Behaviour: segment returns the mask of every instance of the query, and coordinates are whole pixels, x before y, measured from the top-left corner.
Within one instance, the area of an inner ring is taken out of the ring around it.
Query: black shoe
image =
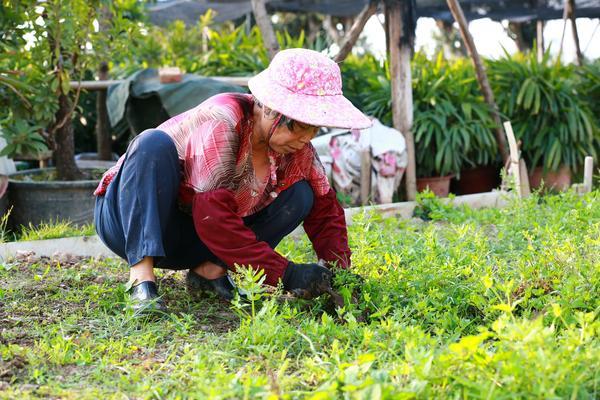
[[[215,294],[220,298],[229,301],[233,300],[236,292],[240,293],[241,298],[245,298],[244,294],[240,292],[228,274],[215,279],[207,279],[190,270],[186,277],[186,282],[189,293],[200,292],[207,292]]]
[[[166,313],[166,308],[162,299],[159,295],[156,283],[152,281],[144,281],[129,288],[130,298],[130,307],[136,315],[158,312]]]

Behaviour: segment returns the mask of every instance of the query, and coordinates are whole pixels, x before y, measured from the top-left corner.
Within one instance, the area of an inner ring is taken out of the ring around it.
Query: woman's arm
[[[271,249],[266,242],[258,241],[254,232],[244,224],[242,218],[237,215],[236,211],[237,205],[232,191],[225,189],[218,189],[207,192],[196,193],[193,200],[192,211],[195,228],[200,238],[213,253],[230,267],[234,267],[235,264],[251,266],[256,269],[264,269],[266,277],[265,283],[275,286],[282,277],[288,264],[288,260]]]
[[[336,193],[330,186],[327,180],[324,169],[314,148],[309,145],[313,155],[312,165],[307,178],[315,195],[313,208],[304,222],[304,229],[312,243],[317,256],[329,263],[333,263],[342,268],[349,268],[351,263],[351,252],[348,245],[347,231],[344,211],[337,199]]]
[[[329,263],[334,264],[342,268],[349,268],[351,264],[351,251],[348,246],[347,231],[344,212],[336,197],[335,191],[331,188],[328,193],[322,196],[315,196],[313,208],[304,222],[304,229],[312,243],[317,256]]]

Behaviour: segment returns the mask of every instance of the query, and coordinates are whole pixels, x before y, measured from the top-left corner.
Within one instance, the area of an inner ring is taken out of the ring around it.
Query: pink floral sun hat
[[[303,123],[316,126],[355,129],[363,129],[372,126],[371,120],[355,107],[343,96],[341,74],[338,65],[326,56],[312,50],[298,48],[284,50],[276,54],[268,68],[249,80],[248,85],[253,95],[262,103],[268,107],[279,112],[287,117]]]

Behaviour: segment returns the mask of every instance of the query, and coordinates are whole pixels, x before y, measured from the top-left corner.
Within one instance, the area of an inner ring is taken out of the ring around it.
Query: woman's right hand
[[[327,268],[315,263],[299,264],[289,262],[284,274],[283,281],[284,289],[291,292],[297,297],[305,299],[312,299],[328,292],[331,288],[331,284],[332,272]]]

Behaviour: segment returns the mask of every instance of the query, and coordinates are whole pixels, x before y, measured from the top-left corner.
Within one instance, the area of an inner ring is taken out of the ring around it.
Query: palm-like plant
[[[418,53],[414,56],[412,68],[413,76],[414,131],[415,139],[417,173],[419,177],[453,174],[458,174],[465,165],[487,165],[493,163],[497,156],[497,146],[491,130],[492,122],[486,105],[479,91],[472,66],[465,60],[460,60],[450,63],[439,54],[435,61],[428,60],[424,54]],[[368,114],[374,116],[387,125],[392,125],[390,75],[387,63],[381,62],[371,55],[359,58],[351,56],[341,65],[344,81],[344,93],[354,104]]]
[[[463,166],[487,165],[493,163],[497,156],[497,146],[491,129],[493,124],[488,108],[479,91],[472,66],[466,59],[460,59],[450,62],[444,59],[441,52],[435,60],[428,60],[424,54],[419,53],[414,57],[413,72],[414,129],[417,169],[417,174],[422,177],[438,175],[459,174]]]
[[[343,80],[343,85],[344,95],[358,108],[362,110],[367,114],[375,117],[381,121],[384,125],[392,125],[391,100],[391,91],[389,69],[387,62],[382,62],[378,60],[371,54],[367,54],[361,57],[353,55],[349,55],[344,62],[340,64]]]
[[[586,155],[596,156],[598,137],[598,130],[591,111],[577,84],[575,67],[562,64],[560,60],[552,62],[547,51],[541,60],[537,61],[536,52],[532,50],[531,54],[517,54],[511,57],[507,52],[503,59],[488,62],[489,73],[497,101],[502,113],[511,120],[517,139],[521,140],[524,159],[533,168],[541,165],[545,170],[556,171],[565,164],[574,172],[582,163]]]

